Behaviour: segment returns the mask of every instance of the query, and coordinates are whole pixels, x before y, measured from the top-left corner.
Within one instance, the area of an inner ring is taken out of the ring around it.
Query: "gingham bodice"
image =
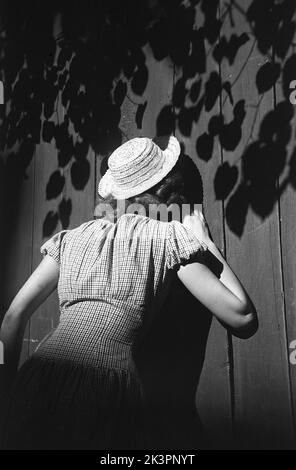
[[[105,219],[91,220],[72,230],[61,230],[44,243],[40,249],[42,254],[52,256],[60,266],[60,275],[58,285],[60,312],[60,321],[58,326],[38,349],[38,354],[57,359],[74,361],[79,363],[125,369],[130,367],[132,347],[156,314],[169,291],[170,279],[174,272],[180,265],[196,260],[207,247],[195,237],[195,235],[178,221],[162,222],[138,214],[123,214],[115,224]]]

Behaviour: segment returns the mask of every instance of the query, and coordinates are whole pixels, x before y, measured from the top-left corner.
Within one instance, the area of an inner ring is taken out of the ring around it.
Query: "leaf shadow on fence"
[[[115,0],[111,2],[72,2],[71,9],[66,2],[50,2],[41,6],[29,1],[26,5],[3,2],[2,54],[3,58],[1,76],[5,84],[5,105],[1,111],[1,143],[7,186],[16,190],[11,193],[16,194],[34,154],[36,144],[50,143],[57,151],[57,169],[49,176],[45,194],[46,200],[57,200],[56,210],[47,214],[43,226],[43,236],[49,236],[55,231],[60,220],[63,229],[68,227],[72,209],[71,200],[63,198],[65,182],[63,171],[69,167],[73,188],[83,191],[90,177],[89,149],[102,156],[107,155],[125,138],[120,128],[121,106],[129,89],[141,99],[149,81],[149,72],[143,47],[148,44],[156,60],[169,58],[180,72],[174,86],[173,104],[164,106],[156,118],[158,134],[172,132],[177,128],[183,136],[195,140],[198,157],[207,163],[213,156],[214,143],[217,139],[223,151],[235,151],[242,138],[243,124],[247,111],[245,100],[234,102],[231,91],[234,84],[222,78],[218,71],[207,71],[210,58],[220,67],[222,60],[234,64],[240,49],[254,40],[261,53],[271,59],[258,69],[255,85],[260,96],[275,87],[277,81],[281,84],[284,100],[263,117],[258,135],[237,158],[243,161],[240,177],[237,164],[222,163],[213,179],[217,200],[226,200],[226,220],[231,230],[240,237],[243,233],[247,212],[251,210],[263,219],[271,213],[280,194],[290,184],[295,188],[294,153],[288,156],[287,145],[291,139],[291,122],[295,111],[289,101],[289,85],[295,68],[296,54],[287,55],[295,32],[294,7],[292,0],[264,2],[253,1],[245,12],[239,2],[226,2],[198,0],[165,2],[148,0],[140,5],[135,1],[122,2]],[[193,126],[216,105],[223,90],[233,109],[233,121],[226,122],[222,110],[210,119],[207,132],[200,135],[193,135]],[[229,16],[233,23],[233,10],[238,10],[249,26],[250,33],[232,34],[229,40],[224,34],[222,25]],[[139,129],[147,107],[147,101],[139,102],[135,119]],[[276,183],[288,165],[291,169],[279,187]],[[196,21],[197,7],[201,20]],[[268,180],[261,177],[269,172]],[[18,204],[12,202],[10,211]],[[206,42],[210,47],[210,51],[206,50]]]
[[[60,222],[63,228],[69,227],[72,210],[71,199],[64,197],[65,180],[64,171],[70,167],[71,184],[75,190],[83,191],[91,176],[89,149],[95,154],[105,157],[126,138],[120,127],[121,107],[129,89],[140,99],[135,117],[137,129],[141,129],[143,118],[147,110],[147,102],[143,97],[150,79],[144,48],[148,44],[155,60],[170,59],[179,73],[175,81],[172,103],[164,106],[155,118],[158,136],[179,130],[181,135],[194,141],[198,158],[207,163],[213,158],[215,142],[219,142],[222,151],[235,151],[242,140],[244,122],[249,111],[245,100],[234,101],[232,94],[233,83],[223,79],[218,71],[208,71],[208,61],[214,61],[218,70],[223,60],[233,65],[241,48],[256,43],[258,50],[271,60],[258,70],[254,85],[261,97],[279,83],[284,97],[261,120],[258,134],[243,150],[234,164],[220,163],[212,182],[217,200],[225,201],[225,217],[230,230],[239,237],[243,236],[248,211],[252,211],[263,220],[271,214],[280,195],[290,184],[296,190],[296,150],[289,154],[288,146],[292,138],[292,123],[294,108],[289,102],[289,84],[292,79],[296,64],[296,54],[287,55],[295,32],[295,6],[293,0],[275,1],[253,0],[246,12],[242,9],[240,0],[225,2],[201,0],[158,0],[141,2],[113,0],[108,2],[57,2],[2,2],[3,21],[1,54],[2,58],[1,77],[5,84],[5,105],[1,109],[0,120],[2,189],[1,207],[2,221],[1,240],[8,261],[11,248],[9,242],[19,210],[20,190],[28,172],[38,145],[50,145],[56,150],[57,162],[55,171],[49,175],[44,193],[45,201],[56,201],[56,209],[48,212],[43,222],[43,237],[52,236]],[[211,117],[207,131],[198,136],[193,129],[218,103],[223,92],[232,107],[232,119],[227,121],[221,106],[218,114]],[[226,17],[233,23],[233,10],[239,10],[250,27],[250,33],[234,34],[228,39],[221,28]],[[210,319],[205,315],[199,352],[194,352],[193,358],[203,358]],[[191,357],[190,344],[197,338],[186,339],[182,358]],[[167,333],[167,317],[157,331],[160,338]],[[182,306],[177,303],[178,307],[170,319],[170,323],[176,322]],[[195,24],[197,7],[202,19]],[[191,375],[196,368],[196,362],[189,367]],[[172,377],[165,376],[173,389]],[[194,388],[192,382],[187,389],[190,394]],[[179,287],[175,289],[183,299]],[[199,331],[196,326],[189,331]],[[185,381],[193,377],[187,374]]]

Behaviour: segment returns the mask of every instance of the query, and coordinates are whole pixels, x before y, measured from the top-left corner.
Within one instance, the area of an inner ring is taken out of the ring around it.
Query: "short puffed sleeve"
[[[47,255],[47,254],[54,258],[58,264],[60,264],[61,254],[62,242],[65,236],[69,231],[70,230],[63,230],[61,231],[56,233],[43,244],[41,245],[40,249],[40,253],[43,255]]]
[[[198,239],[192,231],[180,222],[176,221],[169,222],[167,245],[166,265],[168,269],[178,269],[181,265],[185,265],[197,261],[202,261],[205,252],[208,248],[206,244]]]

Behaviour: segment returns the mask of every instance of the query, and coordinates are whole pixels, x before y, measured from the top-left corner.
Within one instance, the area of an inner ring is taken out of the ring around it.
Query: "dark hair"
[[[144,192],[135,196],[125,199],[122,206],[124,210],[129,204],[139,204],[143,206],[148,213],[150,204],[165,204],[169,206],[176,203],[181,209],[182,204],[189,204],[192,211],[194,204],[202,203],[203,197],[202,179],[198,170],[191,158],[184,154],[181,154],[177,162],[168,174],[158,183]],[[99,197],[95,212],[97,212],[98,206],[107,204],[111,206],[116,219],[121,215],[117,213],[117,199],[111,196],[106,198]],[[97,218],[108,217],[108,214],[103,215],[95,216]]]

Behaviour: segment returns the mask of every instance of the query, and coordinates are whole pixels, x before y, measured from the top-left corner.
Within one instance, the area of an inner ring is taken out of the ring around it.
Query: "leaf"
[[[89,179],[90,173],[90,165],[88,161],[89,160],[84,159],[82,160],[77,160],[72,164],[71,169],[71,180],[73,185],[75,189],[80,190],[84,189]]]
[[[48,237],[53,234],[57,227],[59,219],[58,214],[57,212],[49,211],[47,214],[43,223],[43,226],[42,231],[43,237]]]
[[[142,124],[144,113],[146,109],[147,105],[147,101],[146,100],[144,104],[139,104],[137,110],[135,118],[136,124],[138,129],[142,129]]]
[[[121,80],[119,80],[115,88],[114,93],[114,103],[118,106],[120,107],[122,104],[126,95],[127,91],[127,84]]]
[[[275,84],[280,75],[281,71],[281,67],[280,64],[274,63],[266,63],[261,67],[257,73],[256,78],[256,83],[258,91],[260,94],[265,92],[272,88]]]
[[[43,141],[46,142],[50,143],[55,133],[55,125],[53,121],[49,121],[45,120],[43,123],[42,136]]]
[[[139,67],[134,76],[131,83],[131,87],[133,92],[138,95],[142,95],[144,92],[146,88],[148,81],[148,70],[146,66],[147,65],[141,65],[143,66]]]
[[[46,199],[49,200],[55,198],[59,195],[60,195],[62,191],[65,184],[65,178],[61,173],[59,170],[57,170],[51,175],[46,187]]]
[[[245,185],[241,184],[235,192],[230,198],[226,207],[226,220],[229,227],[231,231],[240,237],[242,236],[246,220],[246,218],[249,206],[249,202],[248,191]]]
[[[291,183],[294,189],[296,189],[296,148],[295,148],[291,157],[290,162],[290,173],[289,175]]]
[[[60,220],[61,220],[62,226],[63,229],[67,229],[69,225],[70,221],[70,217],[72,210],[72,203],[71,199],[67,199],[63,198],[58,207],[58,211]]]
[[[213,151],[214,145],[214,140],[212,136],[207,133],[204,133],[197,139],[196,144],[196,150],[199,157],[200,158],[205,161],[209,161],[211,159]]]
[[[238,179],[238,168],[235,166],[230,166],[228,162],[224,162],[217,170],[214,180],[214,186],[216,198],[218,200],[223,200],[227,198],[233,189]]]

